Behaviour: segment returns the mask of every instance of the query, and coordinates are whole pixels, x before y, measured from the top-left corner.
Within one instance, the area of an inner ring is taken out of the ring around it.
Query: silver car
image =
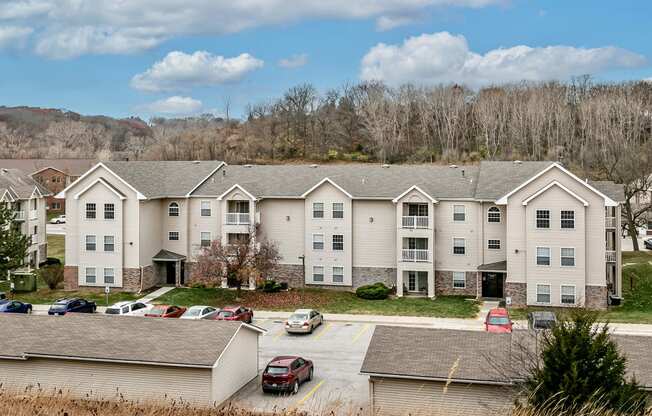
[[[323,323],[323,315],[317,311],[312,309],[298,309],[291,315],[285,323],[285,329],[287,333],[312,333],[315,328]]]

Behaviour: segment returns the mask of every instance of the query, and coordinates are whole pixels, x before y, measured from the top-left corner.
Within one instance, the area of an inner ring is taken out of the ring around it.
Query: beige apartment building
[[[515,305],[533,305],[606,307],[609,295],[621,296],[620,205],[624,198],[621,186],[608,182],[592,182],[579,178],[556,162],[485,162],[470,166],[349,164],[345,165],[228,165],[219,161],[100,162],[58,195],[66,200],[67,219],[66,252],[66,288],[109,286],[134,291],[164,284],[183,285],[191,278],[196,257],[212,240],[231,241],[247,237],[255,227],[257,240],[266,239],[277,243],[282,260],[270,278],[298,286],[324,287],[345,290],[380,281],[396,288],[397,296],[418,295],[424,296],[455,295],[505,299]]]

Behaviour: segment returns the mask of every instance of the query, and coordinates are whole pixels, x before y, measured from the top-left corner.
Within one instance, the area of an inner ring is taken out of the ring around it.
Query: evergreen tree
[[[7,272],[13,270],[22,266],[27,256],[29,247],[31,243],[31,238],[23,234],[18,225],[14,220],[15,216],[15,212],[8,203],[0,203],[0,276],[5,277]]]

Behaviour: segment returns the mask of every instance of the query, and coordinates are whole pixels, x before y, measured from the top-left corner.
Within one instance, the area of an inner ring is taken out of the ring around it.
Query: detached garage
[[[179,400],[201,406],[220,406],[258,374],[258,336],[265,331],[257,327],[237,322],[213,321],[195,321],[168,319],[93,315],[70,315],[62,317],[34,316],[3,314],[0,318],[0,326],[6,336],[0,338],[0,383],[7,388],[20,390],[37,384],[45,391],[67,391],[74,396],[109,400],[121,397],[134,401]]]

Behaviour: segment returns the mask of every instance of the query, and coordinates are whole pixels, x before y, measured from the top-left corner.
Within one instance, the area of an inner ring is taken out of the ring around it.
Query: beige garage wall
[[[242,326],[218,361],[213,371],[212,382],[212,401],[218,404],[222,403],[238,391],[239,389],[258,375],[258,333],[257,333]]]

